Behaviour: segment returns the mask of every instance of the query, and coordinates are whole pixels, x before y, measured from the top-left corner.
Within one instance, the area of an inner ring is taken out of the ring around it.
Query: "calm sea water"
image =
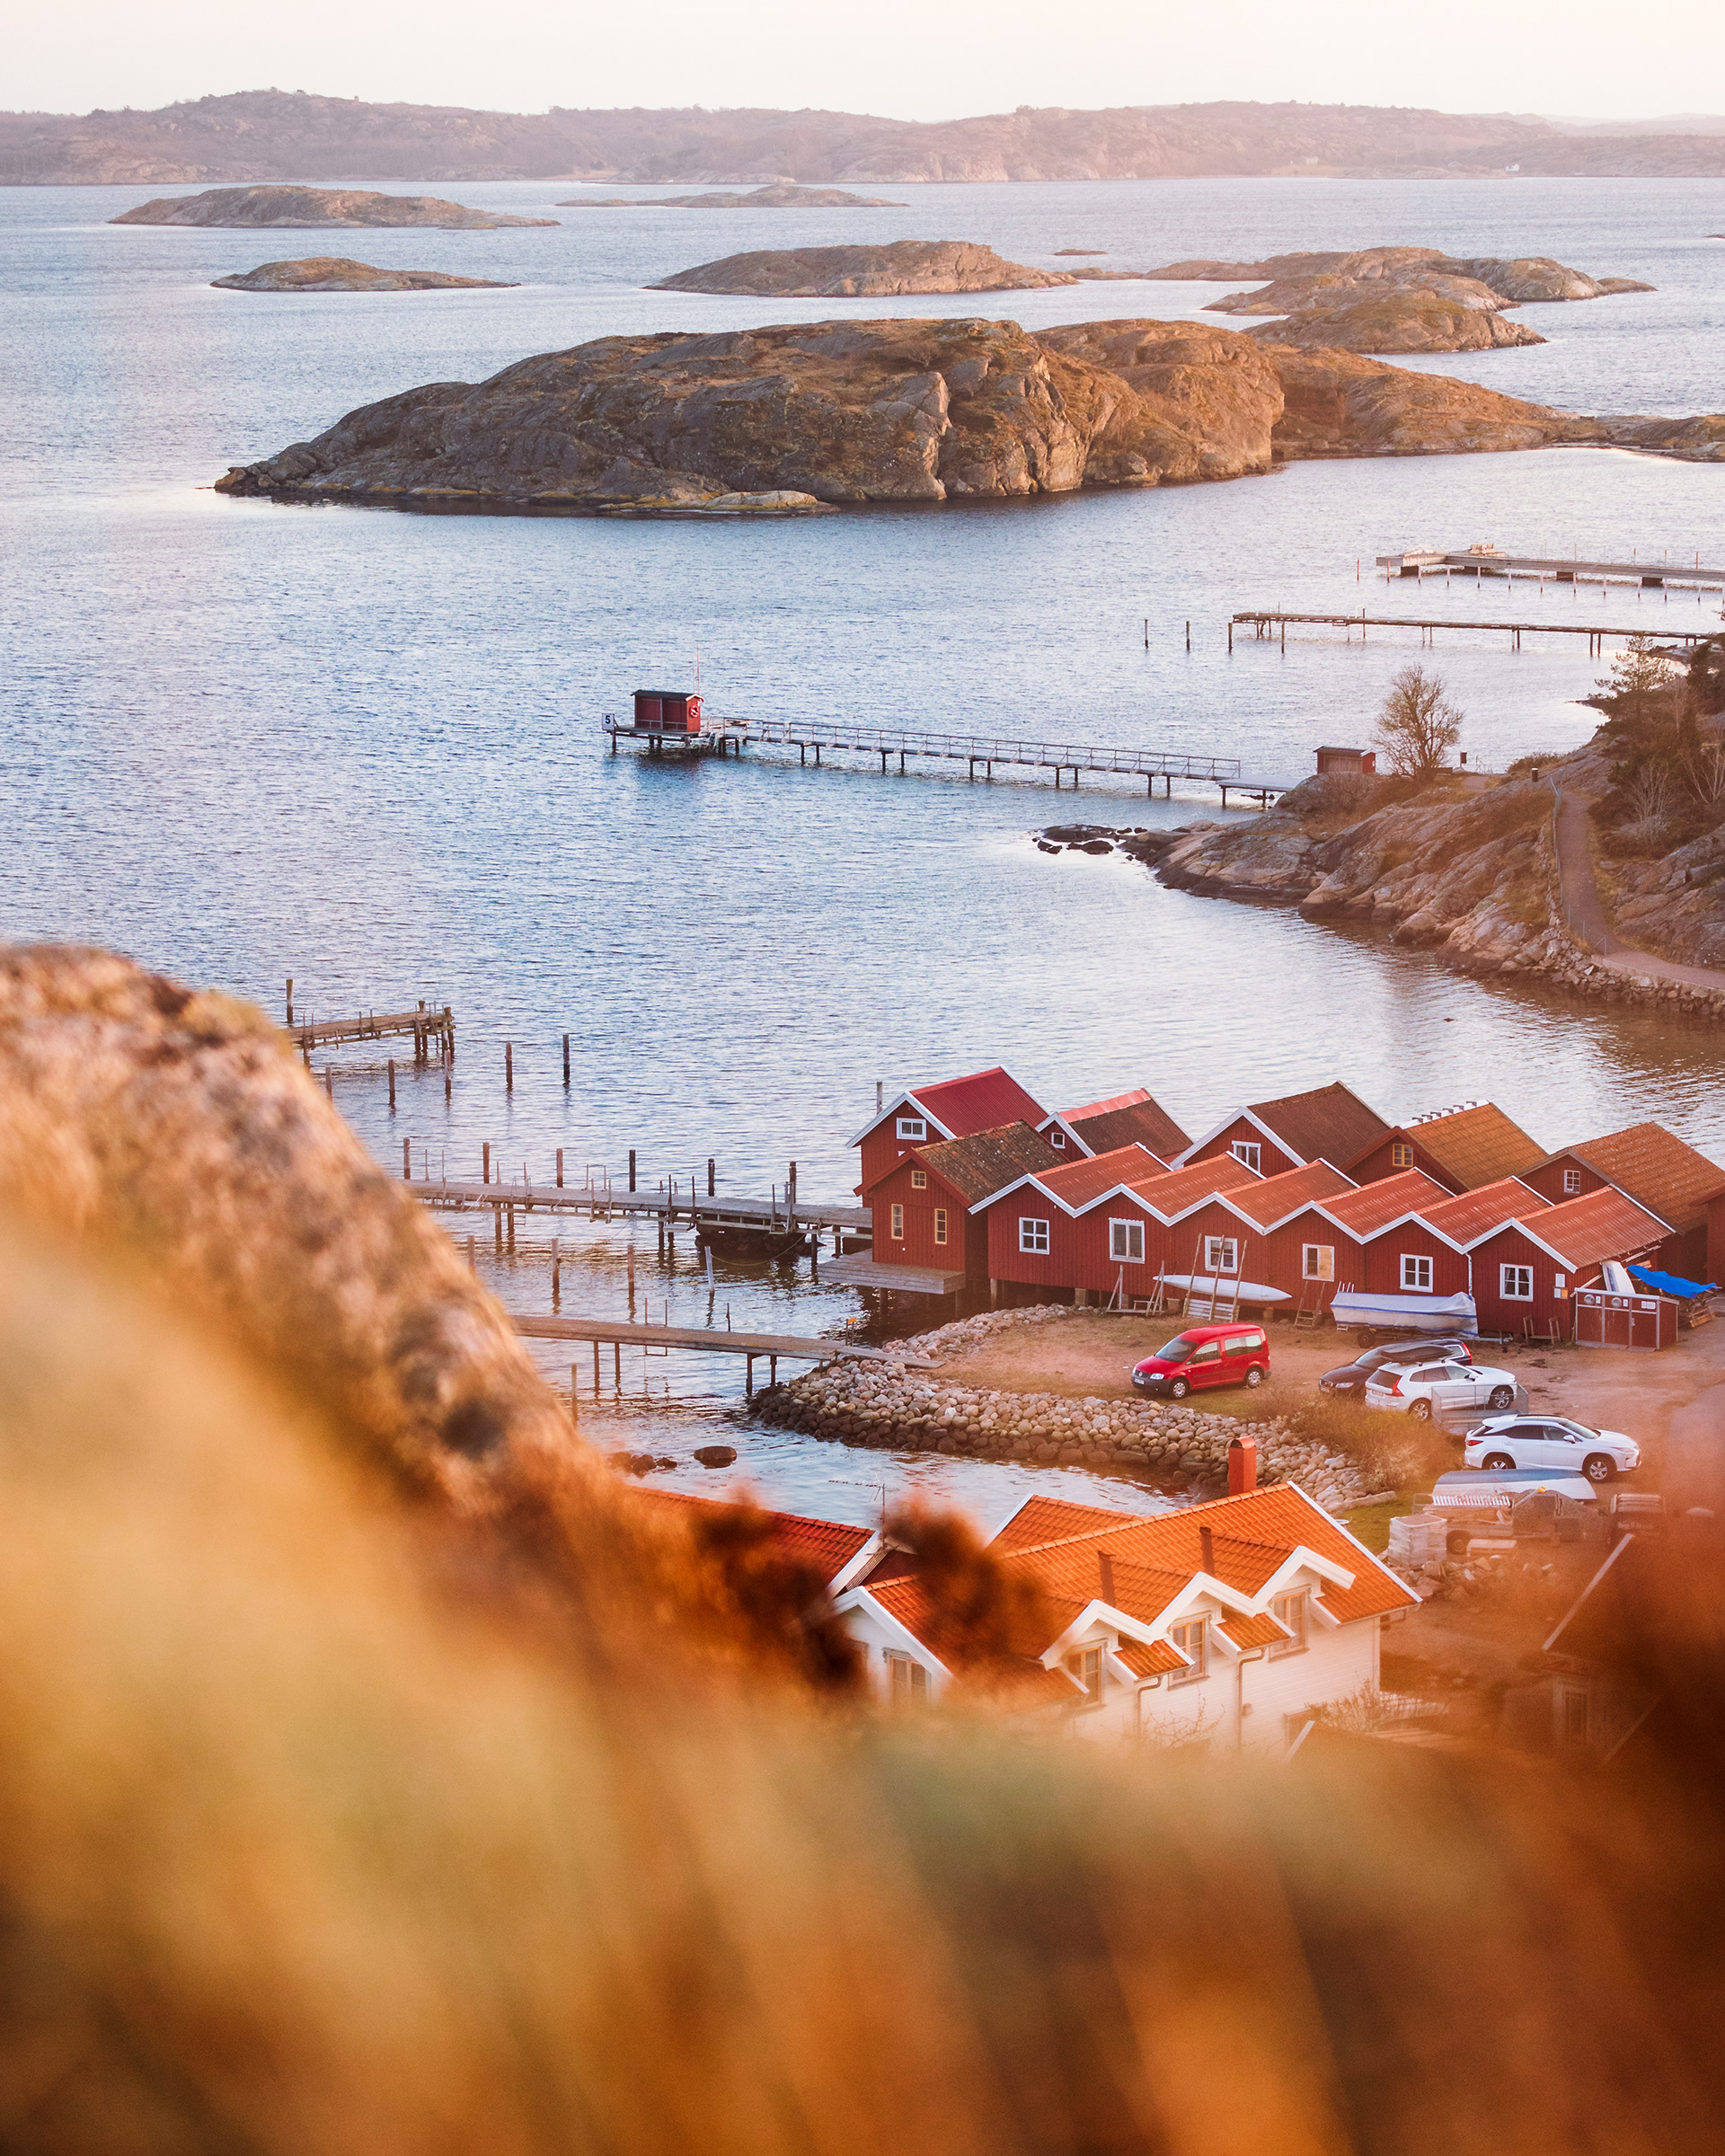
[[[0,861],[0,932],[104,942],[187,978],[321,1012],[449,1000],[462,1028],[455,1091],[404,1077],[392,1119],[379,1076],[337,1078],[337,1101],[383,1160],[398,1167],[402,1137],[466,1174],[488,1138],[512,1168],[640,1156],[652,1179],[718,1158],[722,1188],[765,1191],[795,1158],[805,1194],[849,1188],[848,1140],[887,1084],[1002,1061],[1055,1106],[1144,1082],[1195,1131],[1234,1103],[1341,1076],[1392,1117],[1491,1095],[1549,1144],[1654,1116],[1725,1162],[1716,1033],[1455,979],[1429,959],[1267,912],[1169,893],[1121,863],[1037,854],[1028,834],[1057,814],[1161,824],[1217,813],[1213,802],[1031,784],[736,764],[677,769],[602,754],[598,721],[644,682],[701,683],[720,713],[813,712],[1228,754],[1269,782],[1298,778],[1320,740],[1360,739],[1410,642],[1312,640],[1225,651],[1225,617],[1238,608],[1369,606],[1374,553],[1426,543],[1672,559],[1725,552],[1725,473],[1596,450],[1313,465],[1237,484],[1025,503],[864,511],[765,526],[436,517],[224,501],[206,490],[224,469],[313,434],[355,404],[428,379],[477,379],[519,357],[606,333],[892,311],[873,303],[758,303],[644,292],[643,279],[744,248],[909,236],[978,238],[1031,263],[1094,245],[1115,265],[1392,241],[1558,258],[1657,284],[1656,295],[1527,311],[1548,346],[1425,363],[1578,411],[1692,412],[1725,405],[1725,193],[1715,182],[1167,182],[913,189],[902,210],[825,214],[555,209],[570,185],[426,188],[564,222],[553,231],[261,234],[108,226],[150,189],[1,191],[1,655],[9,843]],[[588,1431],[680,1456],[734,1423],[746,1470],[776,1500],[861,1518],[907,1476],[998,1512],[1028,1481],[1020,1470],[855,1455],[748,1425],[729,1364],[633,1358],[583,1411]],[[1454,635],[1438,649],[1479,764],[1585,738],[1586,645]],[[818,1331],[854,1306],[796,1273],[721,1267],[711,1293],[685,1246],[661,1269],[650,1234],[637,1256],[637,1299],[679,1318]],[[381,263],[524,279],[509,293],[284,297],[212,292],[210,278],[327,245]],[[1196,317],[1215,287],[1125,284],[916,304],[920,313],[1009,314],[1032,327],[1093,316]],[[1712,621],[1718,603],[1427,588],[1419,612],[1681,627]],[[565,1308],[620,1312],[628,1294],[624,1230],[566,1236]],[[480,1260],[518,1308],[545,1307],[545,1257]],[[502,1091],[503,1039],[516,1043],[517,1091]]]

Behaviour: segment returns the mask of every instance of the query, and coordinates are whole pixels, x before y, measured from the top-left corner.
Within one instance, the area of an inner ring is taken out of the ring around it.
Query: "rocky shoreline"
[[[1192,1499],[1225,1493],[1227,1441],[1235,1436],[1257,1440],[1260,1482],[1293,1480],[1326,1508],[1339,1512],[1383,1493],[1351,1460],[1296,1435],[1283,1419],[1252,1423],[1172,1403],[1023,1392],[965,1385],[958,1376],[907,1368],[891,1351],[886,1363],[832,1362],[756,1395],[754,1410],[766,1424],[848,1445],[1051,1465],[1132,1469]],[[1062,1305],[982,1313],[897,1344],[906,1356],[936,1356],[967,1348],[999,1330],[1061,1321],[1069,1312]]]

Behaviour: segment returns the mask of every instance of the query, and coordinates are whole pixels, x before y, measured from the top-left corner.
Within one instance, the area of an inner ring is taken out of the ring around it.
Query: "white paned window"
[[[897,1135],[899,1140],[915,1143],[925,1142],[928,1135],[926,1121],[921,1118],[910,1116],[900,1116],[897,1121]]]
[[[1076,1650],[1067,1657],[1067,1666],[1070,1673],[1083,1688],[1089,1704],[1101,1704],[1103,1676],[1103,1649],[1099,1646]]]
[[[1402,1170],[1411,1168],[1414,1162],[1414,1154],[1412,1145],[1403,1143],[1396,1143],[1392,1144],[1392,1164],[1395,1169]]]
[[[1271,1658],[1303,1651],[1306,1646],[1306,1593],[1302,1590],[1276,1597],[1271,1603],[1271,1613],[1288,1630],[1290,1638],[1271,1643],[1268,1652]]]
[[[1129,1219],[1110,1219],[1110,1259],[1121,1262],[1142,1263],[1145,1259],[1144,1224],[1140,1221]]]
[[[1573,1195],[1579,1194],[1581,1188],[1581,1172],[1576,1169],[1565,1169],[1562,1175],[1562,1188],[1565,1195]]]
[[[948,1241],[948,1212],[946,1208],[935,1208],[933,1212],[933,1242],[943,1247]]]
[[[1021,1217],[1019,1221],[1019,1249],[1021,1252],[1034,1254],[1048,1254],[1050,1247],[1050,1223],[1046,1219]]]
[[[1532,1270],[1530,1267],[1508,1264],[1500,1266],[1500,1296],[1506,1300],[1532,1301],[1534,1293]]]
[[[1171,1627],[1170,1638],[1175,1648],[1189,1657],[1190,1666],[1172,1673],[1170,1681],[1173,1685],[1198,1681],[1207,1675],[1207,1620],[1200,1618]]]
[[[1205,1240],[1205,1270],[1213,1275],[1234,1274],[1238,1270],[1238,1247],[1236,1239],[1212,1235]]]
[[[1308,1280],[1329,1282],[1334,1279],[1334,1246],[1303,1245],[1303,1277]]]
[[[1403,1292],[1429,1293],[1432,1288],[1432,1259],[1428,1256],[1403,1253],[1401,1257],[1401,1286]]]
[[[1237,1140],[1232,1143],[1230,1150],[1233,1157],[1246,1165],[1255,1172],[1261,1172],[1261,1147],[1258,1143]]]
[[[889,1650],[884,1651],[889,1670],[891,1703],[897,1708],[926,1705],[929,1694],[928,1671],[911,1656]]]

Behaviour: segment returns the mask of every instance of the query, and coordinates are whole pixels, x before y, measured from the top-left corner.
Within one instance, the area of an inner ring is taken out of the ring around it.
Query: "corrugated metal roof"
[[[1001,1065],[961,1077],[911,1089],[919,1105],[955,1138],[961,1138],[1022,1119],[1033,1127],[1044,1119],[1047,1112]]]
[[[1228,1192],[1229,1202],[1265,1229],[1298,1210],[1304,1205],[1349,1192],[1354,1188],[1348,1177],[1322,1160]]]
[[[1433,1205],[1420,1206],[1420,1217],[1429,1227],[1464,1249],[1515,1219],[1530,1219],[1549,1208],[1549,1201],[1516,1178],[1506,1178]]]
[[[1668,1225],[1618,1189],[1606,1188],[1524,1217],[1522,1224],[1548,1248],[1562,1255],[1575,1268],[1636,1255],[1662,1241]]]
[[[1063,1119],[1079,1130],[1084,1143],[1097,1152],[1136,1142],[1143,1144],[1165,1162],[1190,1146],[1191,1139],[1148,1093],[1140,1089],[1138,1092],[1063,1112]]]
[[[1423,1171],[1409,1170],[1364,1185],[1323,1202],[1325,1211],[1351,1234],[1361,1240],[1368,1239],[1396,1221],[1431,1204],[1446,1203],[1452,1195]]]
[[[1704,1223],[1706,1201],[1725,1185],[1725,1171],[1663,1127],[1650,1121],[1565,1148],[1544,1158],[1547,1163],[1570,1154],[1588,1165],[1682,1234]]]
[[[963,1137],[917,1148],[915,1161],[933,1171],[963,1197],[967,1206],[978,1203],[1031,1173],[1040,1175],[1061,1170],[1066,1163],[1026,1122],[1017,1121]],[[902,1161],[886,1172],[894,1173],[905,1164]]]
[[[1393,1135],[1422,1147],[1446,1174],[1465,1191],[1523,1174],[1544,1159],[1541,1146],[1494,1104],[1486,1101],[1397,1128]]]
[[[1137,1182],[1147,1174],[1162,1172],[1162,1163],[1141,1145],[1130,1144],[1092,1157],[1063,1160],[1053,1171],[1037,1172],[1038,1183],[1072,1209],[1080,1210],[1110,1190]]]
[[[1351,1162],[1390,1135],[1390,1127],[1346,1086],[1337,1081],[1324,1087],[1269,1101],[1249,1104],[1249,1111],[1278,1137],[1299,1161]]]
[[[1262,1180],[1243,1162],[1229,1155],[1193,1163],[1190,1167],[1138,1180],[1130,1186],[1142,1201],[1165,1223],[1218,1192],[1233,1192]]]

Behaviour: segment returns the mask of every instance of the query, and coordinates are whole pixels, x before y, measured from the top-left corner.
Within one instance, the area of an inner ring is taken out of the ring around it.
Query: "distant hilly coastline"
[[[830,111],[557,109],[534,115],[351,100],[270,89],[207,97],[152,110],[97,110],[83,115],[0,113],[0,183],[170,185],[297,181],[571,181],[712,186],[1135,179],[1154,177],[1388,174],[1645,177],[1725,176],[1725,134],[1579,134],[1522,114],[1458,115],[1416,109],[1234,102],[1084,110],[1041,107],[930,124]]]

